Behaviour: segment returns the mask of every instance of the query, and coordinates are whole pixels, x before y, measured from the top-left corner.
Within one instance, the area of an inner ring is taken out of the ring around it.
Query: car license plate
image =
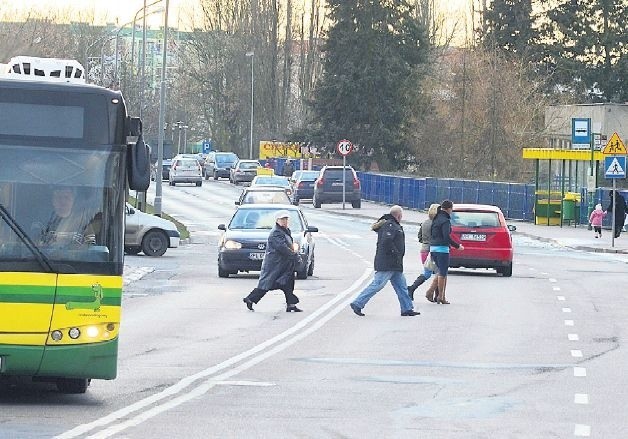
[[[486,235],[484,234],[461,234],[461,240],[472,241],[486,241]]]
[[[254,260],[263,260],[265,255],[265,253],[257,252],[253,252],[249,254],[249,259]]]
[[[339,182],[335,182],[337,183],[332,183],[332,186],[335,187],[342,187],[343,185],[343,183]]]

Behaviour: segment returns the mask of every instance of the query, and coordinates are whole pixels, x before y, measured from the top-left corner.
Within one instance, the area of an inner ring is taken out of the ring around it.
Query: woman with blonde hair
[[[439,204],[433,202],[428,209],[428,217],[420,226],[418,238],[420,243],[422,244],[420,252],[421,262],[424,265],[429,255],[431,238],[431,233],[432,221],[436,215]],[[412,285],[408,286],[408,289],[411,299],[414,300],[414,293],[416,289],[428,279],[431,277],[432,271],[425,269],[423,273],[416,278]],[[430,297],[426,296],[429,301],[434,302],[433,295],[435,293],[430,293]]]

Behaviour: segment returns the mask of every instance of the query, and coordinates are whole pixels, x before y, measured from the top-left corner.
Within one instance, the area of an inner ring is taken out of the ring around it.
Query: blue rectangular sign
[[[591,127],[591,118],[572,118],[572,147],[577,148],[578,145],[583,146],[590,146],[592,138]]]
[[[626,156],[606,156],[604,163],[605,174],[605,178],[611,179],[616,178],[626,178]]]

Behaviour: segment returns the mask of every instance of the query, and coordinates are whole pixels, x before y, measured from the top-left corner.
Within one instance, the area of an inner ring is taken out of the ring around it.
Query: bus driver
[[[44,245],[65,245],[80,246],[84,244],[95,244],[96,239],[93,225],[87,220],[83,212],[76,212],[74,208],[75,196],[75,189],[67,187],[54,188],[52,194],[52,202],[53,212],[48,222],[42,232],[41,240]]]

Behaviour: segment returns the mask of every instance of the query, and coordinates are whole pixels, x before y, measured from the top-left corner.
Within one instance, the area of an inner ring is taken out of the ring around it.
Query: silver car
[[[197,159],[178,156],[173,159],[169,174],[169,182],[170,186],[174,186],[178,183],[195,183],[197,187],[202,185],[202,169]]]
[[[148,256],[162,256],[168,248],[175,248],[179,246],[180,239],[180,235],[174,223],[165,219],[152,215],[137,210],[127,203],[126,206],[126,223],[124,241],[125,254],[135,255],[141,252]]]

